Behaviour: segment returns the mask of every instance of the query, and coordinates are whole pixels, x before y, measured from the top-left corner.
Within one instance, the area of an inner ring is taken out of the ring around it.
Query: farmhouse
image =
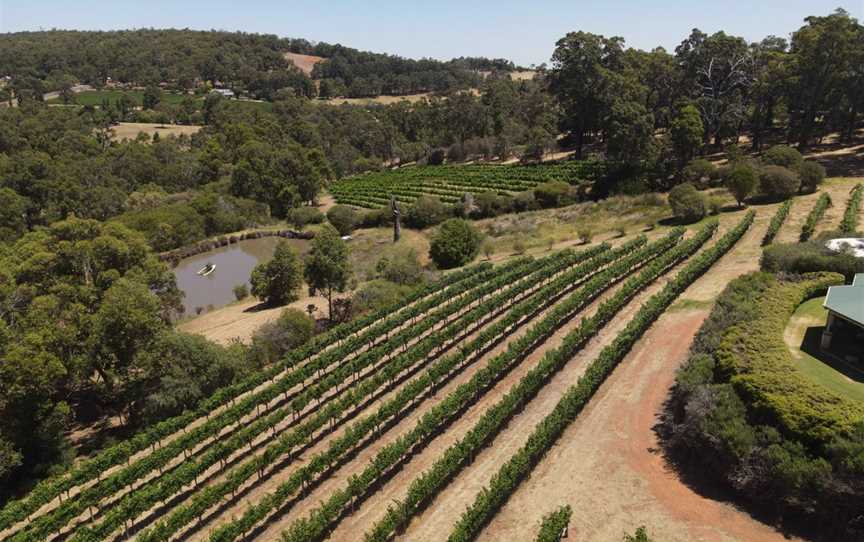
[[[217,93],[222,95],[222,96],[226,98],[231,98],[235,96],[234,92],[230,89],[220,88],[216,88],[211,91],[212,92]]]
[[[864,343],[864,290],[864,273],[855,275],[852,285],[834,286],[829,288],[824,304],[825,308],[828,312],[828,318],[821,340],[821,348],[825,350],[830,349],[835,334],[843,334],[844,339],[854,343],[859,342]]]

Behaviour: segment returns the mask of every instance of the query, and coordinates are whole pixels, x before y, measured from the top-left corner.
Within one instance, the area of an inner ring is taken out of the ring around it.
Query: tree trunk
[[[328,306],[328,312],[329,318],[331,325],[333,322],[333,312],[332,295],[333,291],[332,288],[328,288],[327,292]]]

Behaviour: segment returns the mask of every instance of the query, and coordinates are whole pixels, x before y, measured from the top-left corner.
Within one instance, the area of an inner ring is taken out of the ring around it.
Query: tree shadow
[[[260,302],[247,308],[242,311],[245,313],[254,313],[269,309],[278,307],[278,305],[276,304],[265,302]]]

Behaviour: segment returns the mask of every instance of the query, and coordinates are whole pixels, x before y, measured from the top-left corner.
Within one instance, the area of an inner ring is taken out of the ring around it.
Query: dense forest
[[[550,66],[533,81],[512,81],[507,77],[481,77],[478,72],[506,72],[516,68],[509,61],[466,58],[446,62],[411,60],[273,36],[181,30],[97,32],[53,31],[0,35],[0,64],[11,79],[1,101],[21,100],[17,107],[0,108],[0,370],[0,385],[9,392],[0,399],[0,485],[8,488],[70,463],[65,434],[73,420],[88,418],[87,407],[123,414],[130,426],[141,427],[176,412],[249,370],[239,353],[171,332],[170,319],[179,299],[171,275],[154,254],[212,236],[278,220],[316,200],[331,181],[354,174],[401,164],[516,157],[531,163],[562,147],[604,162],[604,172],[589,197],[670,189],[686,180],[703,180],[701,155],[747,139],[753,152],[782,141],[805,148],[833,131],[852,139],[864,108],[864,30],[858,21],[840,10],[830,15],[809,17],[789,41],[772,36],[754,44],[722,32],[708,35],[696,29],[671,53],[659,48],[649,52],[628,48],[622,38],[572,32],[557,41]],[[283,57],[286,51],[324,56],[313,72],[325,95],[402,94],[433,89],[443,94],[417,103],[365,106],[326,106],[315,101],[317,86]],[[122,99],[78,107],[55,107],[42,102],[43,91],[68,89],[77,82],[102,87],[110,79],[151,89],[140,106]],[[158,114],[159,121],[203,124],[197,135],[118,142],[112,138],[112,127],[121,121],[144,120]],[[189,92],[207,80],[267,101],[266,107],[212,95],[171,105],[160,92]],[[775,177],[799,180],[799,163],[770,160]],[[201,377],[202,389],[180,391],[176,383]],[[171,369],[157,360],[168,355],[189,362]],[[749,160],[736,146],[730,155],[734,166]],[[159,396],[160,385],[174,394]]]
[[[430,59],[412,60],[393,55],[359,51],[345,46],[240,32],[142,29],[127,31],[77,31],[57,30],[0,34],[0,66],[4,66],[2,76],[12,77],[12,86],[19,95],[34,96],[80,83],[100,88],[110,82],[139,86],[164,84],[177,91],[191,91],[205,82],[230,88],[258,99],[272,99],[277,90],[289,88],[296,94],[311,97],[318,95],[318,91],[310,78],[285,58],[286,51],[324,57],[324,61],[316,66],[313,77],[320,81],[321,96],[364,97],[382,95],[402,95],[420,92],[465,89],[479,84],[483,77],[477,72],[507,72],[516,68],[512,63],[503,59],[461,58],[446,62]]]

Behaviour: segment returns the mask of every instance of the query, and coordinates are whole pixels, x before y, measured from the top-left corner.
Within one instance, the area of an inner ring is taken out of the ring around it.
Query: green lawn
[[[827,312],[822,306],[825,297],[819,297],[808,301],[801,305],[793,315],[785,333],[786,341],[790,348],[797,366],[804,375],[831,390],[846,397],[864,402],[864,365],[851,363],[819,352],[819,342],[827,317]]]

